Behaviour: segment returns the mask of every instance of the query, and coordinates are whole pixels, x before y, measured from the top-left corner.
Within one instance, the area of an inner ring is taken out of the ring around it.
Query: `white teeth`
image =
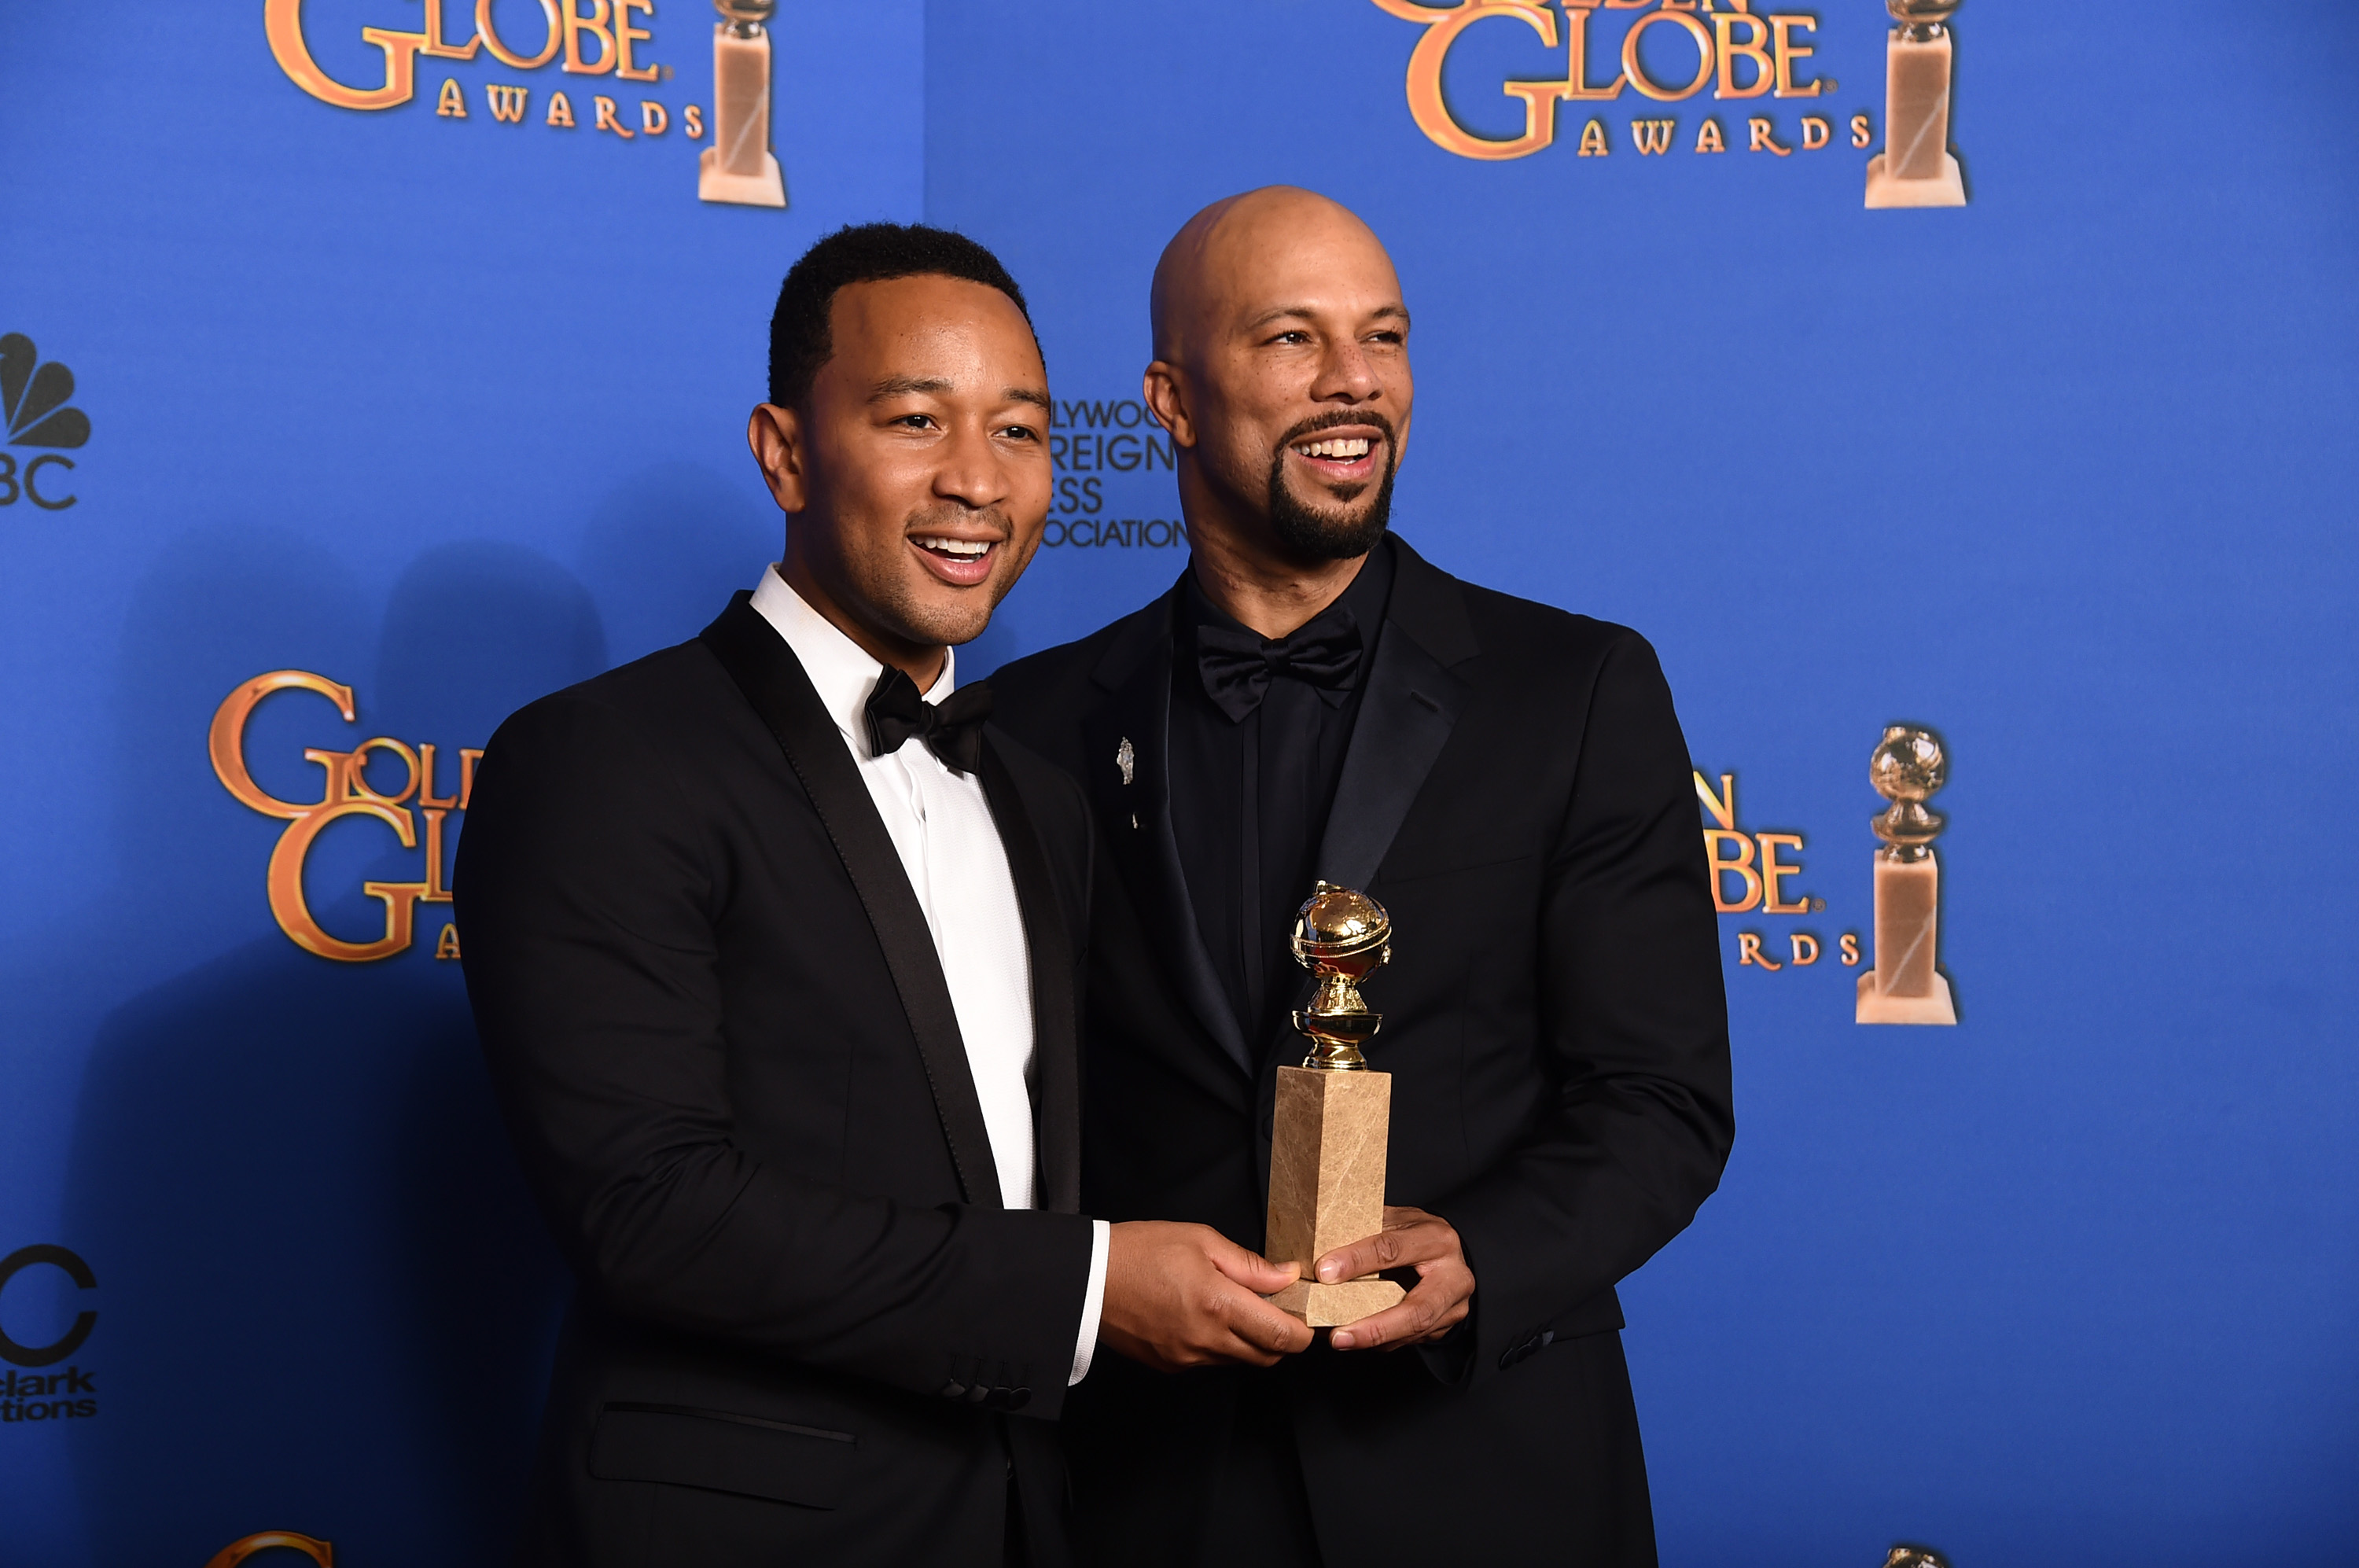
[[[964,558],[976,558],[984,555],[992,547],[989,541],[935,538],[920,541],[924,547],[950,555]]]
[[[1299,454],[1307,457],[1321,457],[1340,459],[1354,459],[1367,455],[1373,445],[1368,438],[1328,439],[1327,440],[1295,448]]]

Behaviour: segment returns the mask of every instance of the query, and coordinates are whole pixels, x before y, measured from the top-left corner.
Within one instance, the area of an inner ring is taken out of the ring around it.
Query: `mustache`
[[[1302,420],[1289,430],[1277,443],[1280,452],[1324,430],[1345,426],[1375,427],[1381,431],[1388,451],[1397,451],[1395,430],[1390,420],[1382,413],[1373,410],[1352,410],[1337,409]]]

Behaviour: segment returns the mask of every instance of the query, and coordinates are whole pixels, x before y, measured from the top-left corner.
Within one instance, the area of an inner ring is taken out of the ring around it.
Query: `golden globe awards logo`
[[[1806,841],[1801,832],[1750,829],[1739,824],[1735,774],[1719,773],[1716,787],[1701,769],[1694,769],[1692,784],[1706,818],[1702,832],[1705,858],[1711,869],[1714,909],[1718,914],[1804,917],[1826,911],[1827,900],[1789,885],[1804,869],[1800,857]],[[1797,929],[1783,933],[1784,941],[1759,930],[1737,932],[1738,966],[1756,966],[1767,973],[1814,966],[1828,953],[1817,932]],[[1836,940],[1834,954],[1843,967],[1855,968],[1864,961],[1858,935],[1846,931]]]
[[[273,57],[290,81],[311,97],[342,109],[377,113],[407,105],[419,94],[421,61],[485,62],[516,72],[537,72],[555,64],[560,73],[614,89],[596,93],[580,85],[538,88],[527,82],[484,81],[478,101],[454,75],[445,74],[432,93],[438,119],[570,132],[584,131],[622,143],[660,141],[673,133],[699,144],[711,129],[714,142],[700,151],[696,186],[700,201],[777,208],[787,205],[782,174],[770,145],[772,47],[766,25],[777,0],[715,0],[723,19],[714,35],[714,103],[709,127],[706,106],[693,102],[679,107],[636,86],[672,80],[672,67],[652,61],[654,0],[538,0],[538,21],[516,19],[522,7],[475,0],[462,32],[452,30],[448,12],[454,0],[423,0],[422,25],[416,29],[363,25],[357,37],[383,56],[375,80],[342,81],[321,65],[305,34],[306,0],[264,0],[264,31]]]
[[[321,1568],[333,1568],[334,1555],[331,1541],[288,1530],[267,1530],[245,1536],[229,1544],[209,1560],[204,1568],[235,1568],[260,1552],[277,1551],[299,1552]]]
[[[34,341],[20,332],[0,334],[0,425],[5,425],[6,451],[0,451],[0,507],[12,506],[21,498],[44,510],[58,511],[75,506],[78,496],[65,490],[63,475],[77,466],[63,452],[82,447],[91,435],[91,422],[82,411],[67,404],[76,389],[72,374],[63,364],[41,362]]]
[[[420,905],[452,902],[445,879],[451,816],[465,811],[481,749],[459,748],[452,793],[437,794],[438,780],[451,772],[433,743],[410,744],[390,736],[372,736],[345,752],[306,747],[302,758],[324,769],[320,800],[289,802],[271,795],[254,779],[245,757],[245,734],[255,707],[277,692],[303,691],[329,700],[347,724],[357,722],[353,689],[308,671],[287,670],[260,675],[238,686],[217,708],[209,731],[209,755],[215,775],[232,796],[251,810],[288,822],[266,865],[266,889],[269,908],[281,931],[299,946],[321,957],[353,964],[392,957],[412,947]],[[390,831],[405,850],[422,852],[423,872],[417,881],[364,881],[361,891],[384,906],[380,933],[352,941],[330,933],[314,916],[304,891],[304,873],[312,847],[327,827],[350,819],[375,821]],[[387,792],[371,784],[368,768],[378,757],[388,758],[403,770],[398,788]],[[460,957],[457,927],[446,920],[434,947],[438,959]]]
[[[1591,111],[1578,136],[1577,157],[1603,158],[1624,149],[1641,158],[1743,151],[1782,158],[1833,147],[1840,130],[1833,116],[1813,111],[1788,119],[1753,109],[1759,101],[1816,100],[1836,90],[1836,82],[1813,75],[1817,18],[1808,14],[1755,12],[1752,0],[1563,0],[1561,12],[1537,0],[1461,0],[1455,5],[1426,5],[1415,0],[1373,0],[1378,9],[1427,29],[1412,49],[1405,78],[1408,104],[1413,122],[1434,144],[1459,157],[1481,160],[1519,159],[1548,149],[1558,142],[1560,106],[1573,115]],[[1552,79],[1503,81],[1497,90],[1521,105],[1522,130],[1500,138],[1482,135],[1460,122],[1444,93],[1444,74],[1453,51],[1471,30],[1490,23],[1525,33],[1553,55]],[[1697,100],[1747,107],[1744,114],[1706,114],[1690,122],[1652,108]],[[1865,149],[1874,139],[1870,116],[1852,114],[1841,132],[1852,148]],[[1626,118],[1618,139],[1602,112],[1608,105],[1641,111]]]
[[[1818,931],[1799,923],[1780,932],[1736,930],[1736,968],[1768,975],[1810,972],[1824,959],[1856,973],[1850,992],[1854,1021],[1864,1025],[1955,1025],[1959,1017],[1950,974],[1940,959],[1940,865],[1933,846],[1947,822],[1924,803],[1948,783],[1948,748],[1940,735],[1919,724],[1886,725],[1870,757],[1869,782],[1886,806],[1869,824],[1880,845],[1865,862],[1872,871],[1872,940],[1854,930],[1841,931],[1829,947]],[[1803,833],[1740,825],[1735,774],[1723,771],[1715,783],[1696,768],[1692,783],[1703,812],[1703,846],[1715,910],[1723,916],[1777,917],[1804,921],[1827,910],[1827,900],[1790,885],[1802,875]]]

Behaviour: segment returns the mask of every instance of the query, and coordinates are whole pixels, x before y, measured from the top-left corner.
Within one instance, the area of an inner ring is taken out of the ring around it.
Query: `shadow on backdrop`
[[[518,1178],[478,1053],[457,964],[433,957],[441,919],[429,914],[410,952],[372,964],[332,963],[300,950],[275,930],[149,987],[99,1025],[79,1107],[69,1172],[68,1230],[101,1270],[103,1322],[83,1359],[98,1377],[103,1413],[78,1432],[77,1477],[95,1561],[110,1566],[197,1561],[238,1537],[271,1528],[330,1538],[358,1563],[500,1563],[525,1480],[564,1275]],[[387,603],[374,670],[361,665],[365,640],[300,625],[324,604],[359,610],[351,583],[312,561],[248,561],[249,577],[175,554],[152,577],[141,601],[176,607],[128,636],[117,713],[126,736],[176,735],[174,792],[180,752],[202,753],[201,719],[237,680],[314,656],[355,687],[361,718],[333,746],[375,734],[441,742],[448,768],[516,705],[603,667],[604,636],[588,593],[554,561],[516,547],[462,543],[414,561]],[[423,865],[380,824],[360,837],[311,882],[317,916],[338,935],[381,930],[384,907],[358,890],[362,879],[415,880]],[[166,870],[182,919],[219,919],[224,875],[242,899],[258,896],[266,845],[206,872],[202,888]],[[202,839],[221,833],[220,786],[207,772],[196,842],[125,841],[163,863],[211,867]],[[123,918],[136,926],[155,902],[136,866],[120,881]],[[131,769],[125,813],[145,811],[151,777]]]
[[[102,833],[79,848],[84,885],[59,890],[58,907],[7,952],[0,976],[0,1030],[15,1072],[32,1073],[67,1062],[80,1074],[89,1040],[116,1000],[220,953],[263,906],[259,868],[268,838],[244,839],[241,817],[268,826],[227,800],[205,762],[204,716],[234,682],[291,658],[341,669],[372,640],[355,579],[319,544],[285,530],[251,526],[194,528],[164,545],[156,567],[132,587],[115,664],[107,670],[89,725],[112,724],[103,776],[82,787],[109,789]],[[116,1258],[95,1238],[77,1233],[77,1215],[62,1214],[23,1240],[62,1243],[90,1261],[101,1288],[83,1299],[60,1271],[38,1269],[17,1278],[7,1293],[9,1332],[26,1345],[52,1343],[85,1307],[101,1312],[96,1334],[68,1364],[97,1374],[99,1420],[49,1430],[39,1443],[17,1443],[7,1464],[11,1497],[57,1498],[62,1506],[21,1510],[0,1559],[29,1563],[84,1561],[86,1541],[81,1513],[71,1506],[76,1478],[99,1458],[93,1442],[118,1411],[107,1355],[128,1292],[114,1290]],[[16,1126],[10,1135],[38,1150],[45,1175],[64,1183],[72,1127]],[[43,1193],[63,1206],[63,1191]]]
[[[783,536],[781,516],[761,492],[748,493],[710,469],[683,462],[651,466],[616,486],[601,503],[584,531],[579,555],[583,580],[603,610],[607,646],[618,664],[694,637],[723,609],[735,591],[753,588],[766,565],[778,558]]]

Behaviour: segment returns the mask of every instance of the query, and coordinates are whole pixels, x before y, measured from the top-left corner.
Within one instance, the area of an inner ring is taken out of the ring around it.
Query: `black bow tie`
[[[1364,652],[1354,617],[1348,608],[1337,605],[1283,639],[1266,641],[1249,630],[1201,624],[1196,630],[1198,664],[1208,697],[1234,722],[1242,721],[1262,702],[1271,681],[1283,675],[1318,689],[1331,706],[1340,703],[1350,689]]]
[[[886,666],[865,707],[865,717],[874,755],[890,756],[913,736],[919,737],[944,765],[959,774],[974,774],[980,763],[984,739],[984,726],[993,708],[989,686],[980,682],[960,688],[940,705],[926,702],[911,679],[898,668]]]

